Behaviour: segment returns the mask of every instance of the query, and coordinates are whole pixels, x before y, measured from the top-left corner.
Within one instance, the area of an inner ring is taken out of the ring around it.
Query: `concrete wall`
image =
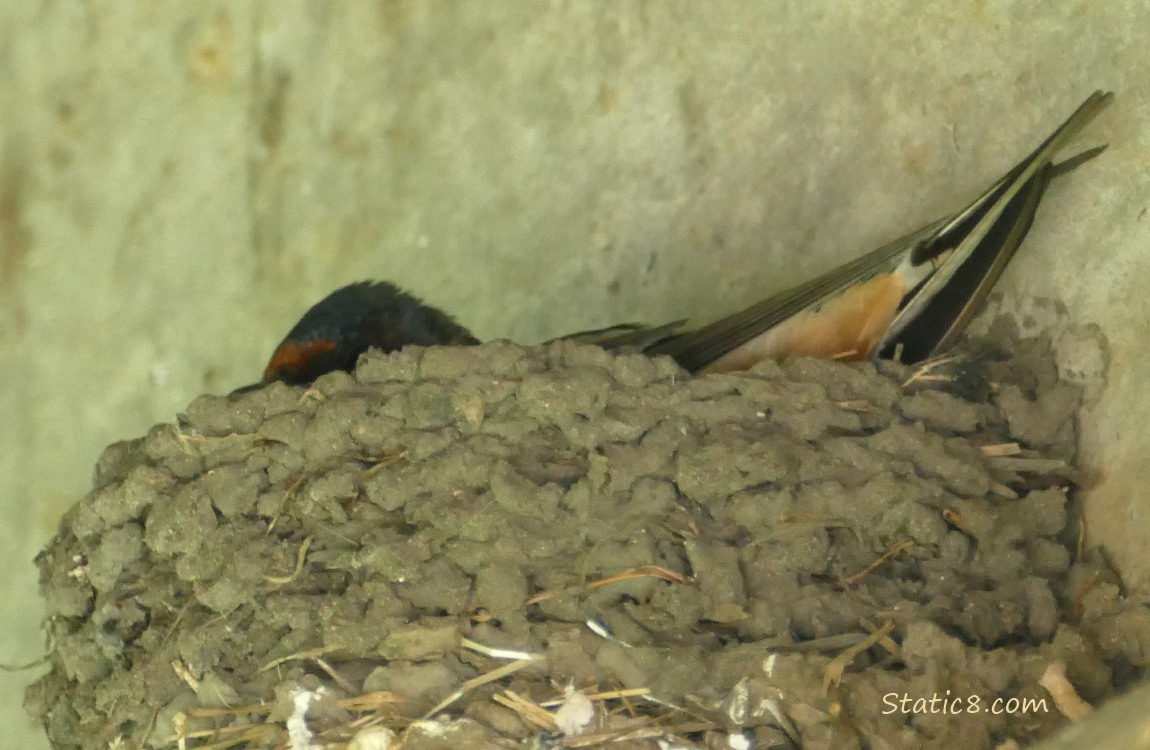
[[[256,377],[271,347],[309,304],[340,284],[364,278],[389,278],[453,312],[481,336],[534,341],[579,327],[723,312],[811,275],[958,206],[1025,153],[1095,88],[1113,88],[1119,99],[1092,130],[1088,143],[1110,140],[1112,150],[1052,189],[1030,239],[1003,282],[1006,292],[1061,298],[1074,321],[1099,323],[1111,341],[1110,388],[1085,419],[1085,452],[1098,480],[1088,505],[1091,537],[1110,546],[1135,590],[1150,591],[1150,527],[1139,467],[1150,461],[1147,335],[1150,331],[1150,59],[1144,51],[1150,6],[1131,0],[1089,4],[996,0],[925,3],[909,0],[860,3],[748,2],[306,2],[282,1],[25,2],[0,4],[0,422],[0,551],[7,574],[0,583],[0,661],[29,662],[41,653],[35,576],[29,562],[64,510],[84,491],[101,447],[169,419],[200,391],[222,392]],[[0,722],[16,747],[44,746],[19,709],[25,673],[0,674]]]

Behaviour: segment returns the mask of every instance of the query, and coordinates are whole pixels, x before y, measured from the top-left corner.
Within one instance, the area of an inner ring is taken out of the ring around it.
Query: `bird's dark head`
[[[425,346],[450,344],[465,345],[479,342],[448,315],[387,282],[360,282],[338,289],[309,309],[276,348],[265,369],[262,383],[281,381],[291,384],[307,384],[326,373],[336,370],[352,371],[360,355],[370,348],[391,352],[410,344]]]

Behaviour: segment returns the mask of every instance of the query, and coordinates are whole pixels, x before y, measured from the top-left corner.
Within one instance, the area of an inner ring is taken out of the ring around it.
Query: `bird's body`
[[[701,372],[738,371],[748,369],[764,359],[775,359],[787,356],[811,356],[855,360],[866,359],[884,331],[889,327],[906,292],[906,285],[897,273],[884,273],[849,288],[817,310],[800,312],[725,353],[702,367]]]
[[[1056,165],[1054,155],[1113,98],[1109,93],[1095,92],[1038,148],[965,208],[816,278],[700,328],[685,331],[682,320],[656,327],[625,325],[563,336],[612,349],[627,349],[670,356],[691,373],[744,370],[765,359],[802,355],[854,359],[894,357],[913,364],[951,346],[979,307],[1028,232],[1049,181],[1102,152],[1102,148],[1091,149]],[[309,382],[324,371],[352,368],[360,353],[373,346],[389,352],[407,344],[474,344],[476,339],[447,315],[386,283],[359,283],[336,291],[310,309],[274,352],[263,381]]]

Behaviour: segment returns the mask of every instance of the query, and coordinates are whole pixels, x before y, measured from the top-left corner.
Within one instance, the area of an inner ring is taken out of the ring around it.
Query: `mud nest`
[[[1046,340],[978,347],[978,352],[917,369],[802,359],[761,365],[747,374],[690,378],[670,361],[562,343],[531,349],[505,343],[365,355],[354,375],[333,372],[307,390],[278,384],[234,398],[201,396],[178,421],[107,449],[96,466],[93,490],[71,510],[38,562],[49,612],[50,672],[29,689],[27,703],[57,748],[156,747],[382,747],[393,732],[403,748],[596,747],[984,748],[1043,736],[1140,676],[1150,655],[1150,613],[1123,598],[1118,579],[1099,553],[1084,546],[1074,504],[1076,387],[1060,381]]]

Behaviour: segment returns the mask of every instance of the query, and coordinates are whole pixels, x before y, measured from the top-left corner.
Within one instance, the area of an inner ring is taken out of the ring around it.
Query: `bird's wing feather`
[[[661,340],[646,348],[649,354],[668,354],[692,373],[798,313],[816,309],[849,287],[879,274],[895,271],[907,258],[914,266],[933,261],[943,253],[953,249],[924,282],[911,289],[894,322],[873,349],[874,354],[887,353],[913,323],[939,328],[927,355],[949,342],[963,329],[1024,238],[1049,180],[1100,153],[1100,149],[1089,150],[1058,165],[1051,165],[1051,157],[1111,100],[1111,93],[1098,91],[1091,95],[1044,143],[964,208],[797,287],[781,293],[703,327]],[[931,310],[930,301],[939,296],[962,267],[968,269],[946,295],[954,299]],[[979,260],[972,265],[967,263],[973,256]]]

